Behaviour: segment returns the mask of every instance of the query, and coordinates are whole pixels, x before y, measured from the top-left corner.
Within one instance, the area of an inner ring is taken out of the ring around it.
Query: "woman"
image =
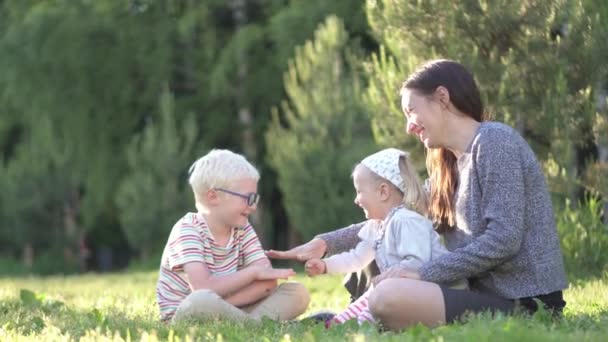
[[[375,279],[376,287],[369,299],[371,313],[389,329],[400,329],[419,323],[431,326],[452,322],[466,312],[495,311],[510,313],[517,307],[529,312],[537,310],[535,297],[551,310],[559,314],[565,305],[562,294],[567,284],[550,198],[541,168],[530,147],[516,131],[504,124],[484,121],[484,111],[478,88],[470,72],[459,63],[447,60],[437,60],[426,63],[406,80],[401,91],[401,104],[407,123],[407,134],[416,134],[427,149],[427,167],[430,178],[430,216],[439,232],[443,234],[449,253],[427,262],[417,271],[396,267]],[[356,234],[361,226],[356,225],[322,235],[305,244],[286,252],[269,252],[269,256],[305,260],[328,252],[335,252],[357,242]],[[461,278],[469,278],[471,290],[455,290],[442,285]]]

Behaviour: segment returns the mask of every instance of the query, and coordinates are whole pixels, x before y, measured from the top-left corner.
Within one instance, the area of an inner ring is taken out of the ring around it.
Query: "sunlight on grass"
[[[321,325],[264,321],[261,327],[243,323],[212,320],[208,321],[183,323],[169,327],[159,322],[154,289],[157,272],[133,272],[123,274],[41,277],[0,278],[0,341],[30,340],[53,341],[77,340],[86,341],[124,341],[128,340],[157,341],[180,341],[191,340],[214,341],[322,341],[413,340],[536,340],[545,341],[564,340],[603,340],[608,334],[608,277],[578,283],[566,291],[565,295],[568,305],[562,321],[554,321],[542,314],[536,315],[531,319],[522,317],[498,317],[491,319],[483,315],[473,317],[465,324],[458,324],[430,329],[418,325],[401,333],[381,333],[372,325],[359,326],[353,322],[327,330]],[[303,316],[322,310],[338,311],[347,306],[348,296],[342,285],[341,276],[321,276],[313,279],[300,276],[293,279],[303,283],[310,289],[312,299],[310,307]]]

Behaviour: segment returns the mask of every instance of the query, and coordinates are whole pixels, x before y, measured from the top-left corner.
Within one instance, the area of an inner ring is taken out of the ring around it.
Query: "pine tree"
[[[367,62],[367,71],[371,81],[366,97],[375,116],[377,138],[387,144],[410,144],[394,127],[402,130],[403,124],[397,124],[398,118],[404,123],[398,106],[392,106],[398,99],[398,77],[403,79],[422,61],[435,58],[447,58],[459,61],[469,68],[476,77],[487,108],[493,120],[502,121],[514,126],[530,143],[541,160],[553,165],[556,172],[550,172],[559,184],[551,188],[563,196],[578,197],[579,193],[578,185],[585,168],[586,160],[593,155],[594,143],[592,131],[595,108],[593,100],[606,77],[605,55],[606,37],[601,18],[595,11],[605,12],[605,6],[593,1],[484,1],[475,0],[446,3],[442,1],[384,0],[368,0],[365,5],[370,25],[386,51]],[[422,160],[422,149],[417,149],[416,158]],[[386,112],[391,113],[391,120],[384,117]]]
[[[115,187],[124,173],[126,163],[123,150],[156,98],[162,81],[169,78],[170,68],[167,40],[171,19],[164,17],[159,6],[148,7],[145,12],[139,12],[114,1],[66,1],[48,2],[26,1],[0,3],[6,21],[0,34],[0,97],[4,108],[10,108],[20,119],[20,130],[25,134],[11,138],[9,144],[16,152],[6,160],[7,169],[15,169],[15,178],[20,173],[28,175],[20,186],[42,184],[67,198],[52,205],[47,205],[48,196],[41,194],[39,201],[29,201],[28,208],[9,210],[7,219],[28,220],[32,218],[27,212],[48,212],[49,220],[40,220],[36,229],[43,229],[48,225],[59,225],[58,230],[66,233],[63,239],[48,239],[43,248],[55,249],[62,247],[58,241],[75,241],[73,230],[77,231],[76,236],[94,227],[106,213],[112,212]],[[67,167],[62,172],[71,179],[68,184],[47,170],[55,161],[43,154],[40,159],[29,161],[43,151],[61,151]],[[39,126],[47,121],[51,123],[45,139],[38,139]],[[45,235],[30,230],[33,239]],[[19,155],[21,150],[32,152],[29,157]],[[13,199],[18,202],[19,190]],[[58,246],[48,245],[57,242]],[[102,227],[107,230],[114,227]]]
[[[185,120],[180,113],[193,113],[201,145],[228,148],[243,152],[253,145],[254,161],[264,176],[260,189],[267,216],[274,218],[257,229],[266,227],[269,234],[261,239],[281,243],[276,237],[283,233],[284,214],[272,172],[265,161],[264,133],[270,118],[270,108],[283,98],[282,75],[295,46],[304,42],[328,13],[334,13],[346,18],[346,26],[366,42],[367,26],[361,4],[322,1],[245,1],[241,7],[242,15],[237,17],[233,1],[127,1],[100,0],[48,1],[23,0],[19,1],[0,1],[0,99],[1,103],[0,140],[5,168],[15,168],[16,151],[27,143],[25,135],[43,116],[51,119],[55,136],[71,143],[70,169],[78,195],[67,211],[73,219],[65,219],[100,244],[119,244],[122,237],[116,200],[117,184],[121,183],[129,167],[126,151],[134,135],[140,134],[149,121],[158,122],[157,97],[166,82],[174,96],[176,119],[180,126]],[[240,108],[250,114],[251,121],[238,124]],[[1,223],[16,214],[3,205]],[[57,207],[59,217],[67,209]],[[63,191],[72,193],[72,187]],[[12,118],[19,118],[17,125]]]
[[[0,224],[3,236],[10,239],[13,252],[21,255],[28,268],[44,254],[48,258],[66,256],[65,267],[56,265],[59,269],[47,269],[38,271],[47,272],[64,270],[77,264],[77,252],[75,247],[81,229],[77,226],[74,210],[79,204],[80,198],[77,179],[72,159],[74,146],[70,141],[56,134],[57,127],[46,117],[41,117],[35,126],[30,126],[23,134],[22,141],[15,149],[13,158],[3,165],[1,175],[3,187],[1,203],[3,208]]]
[[[284,74],[285,89],[289,100],[282,105],[280,113],[276,110],[266,137],[269,161],[278,174],[278,183],[283,195],[285,205],[291,224],[307,239],[323,231],[348,224],[362,218],[360,211],[353,203],[354,192],[350,176],[353,166],[375,148],[371,133],[368,113],[360,99],[363,85],[355,63],[356,48],[349,46],[349,38],[341,20],[331,16],[315,32],[314,39],[297,48],[294,59],[289,62],[289,70]]]
[[[139,250],[142,260],[146,261],[151,257],[153,252],[160,252],[173,224],[188,211],[194,211],[193,195],[187,183],[187,169],[200,151],[197,147],[197,130],[193,115],[188,115],[180,125],[174,111],[173,97],[166,88],[160,98],[160,116],[158,120],[148,122],[144,130],[133,138],[126,151],[128,166],[127,173],[118,187],[116,202],[119,212],[119,219],[130,245]]]

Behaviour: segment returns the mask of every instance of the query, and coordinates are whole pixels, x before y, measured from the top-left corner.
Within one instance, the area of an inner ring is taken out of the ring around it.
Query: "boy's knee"
[[[304,312],[308,306],[310,300],[310,296],[309,292],[305,286],[300,283],[294,282],[285,282],[280,285],[276,290],[288,294],[291,299],[293,304],[296,305],[297,311]]]
[[[195,306],[197,306],[209,303],[211,305],[216,302],[223,300],[218,294],[211,290],[207,289],[202,289],[192,292],[183,302],[187,302]]]
[[[219,311],[221,307],[223,299],[218,294],[211,290],[206,289],[202,289],[193,292],[185,298],[179,306],[173,318],[173,322],[188,318],[196,315],[197,316],[203,314],[212,314]]]

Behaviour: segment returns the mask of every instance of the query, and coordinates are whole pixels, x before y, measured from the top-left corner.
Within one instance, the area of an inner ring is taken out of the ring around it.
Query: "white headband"
[[[361,161],[361,164],[381,177],[388,180],[405,194],[405,183],[401,175],[399,164],[400,157],[408,157],[409,153],[393,148],[388,148],[375,153],[367,157]]]

